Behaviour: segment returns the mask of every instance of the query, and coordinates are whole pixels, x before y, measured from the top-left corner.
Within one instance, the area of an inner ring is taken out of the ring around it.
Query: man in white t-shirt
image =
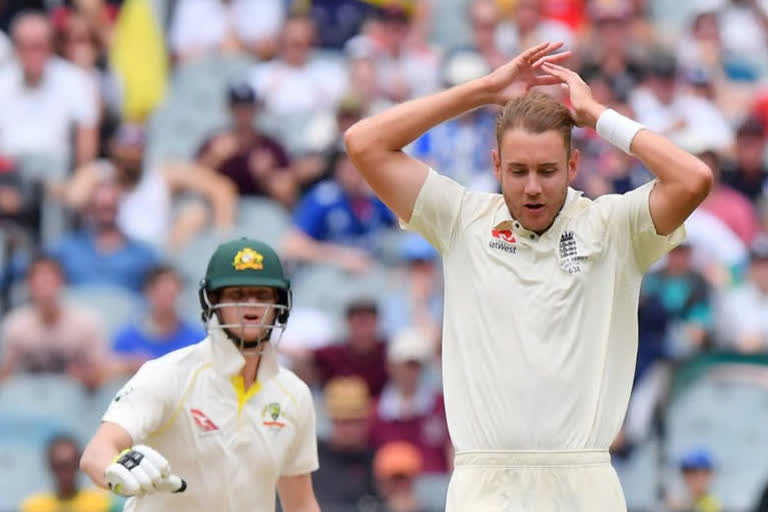
[[[201,312],[209,333],[205,340],[144,364],[134,377],[119,391],[103,417],[103,422],[84,452],[80,467],[100,486],[110,488],[117,494],[131,496],[126,505],[126,511],[153,512],[174,510],[211,511],[275,510],[275,488],[285,512],[319,512],[310,476],[318,467],[314,409],[309,387],[291,372],[279,366],[274,345],[285,327],[291,308],[291,290],[276,252],[264,242],[242,238],[220,245],[212,256],[200,288]]]
[[[85,164],[95,157],[98,147],[98,93],[83,71],[70,63],[52,55],[52,29],[47,19],[42,14],[28,13],[19,15],[14,21],[11,34],[17,59],[0,74],[0,151],[7,155],[46,154],[65,170],[69,168],[72,151],[71,135],[74,128],[74,155],[77,164]]]
[[[683,221],[707,195],[713,178],[707,165],[662,137],[596,102],[584,81],[575,73],[554,63],[568,56],[568,52],[552,55],[563,43],[545,43],[532,48],[486,76],[427,97],[408,102],[357,123],[344,134],[350,157],[380,197],[409,227],[421,233],[442,255],[444,271],[443,381],[448,427],[456,451],[455,468],[447,495],[447,511],[626,511],[621,485],[610,464],[608,449],[623,423],[632,384],[638,340],[637,308],[643,271],[684,237]],[[433,126],[484,104],[506,105],[497,122],[497,149],[493,151],[494,170],[503,194],[472,192],[403,153],[401,149]],[[622,196],[609,195],[592,202],[568,186],[577,174],[579,152],[570,146],[573,125],[590,127],[626,152],[637,155],[658,179]],[[550,97],[537,92],[515,97],[514,90],[563,83],[569,92],[573,113]]]

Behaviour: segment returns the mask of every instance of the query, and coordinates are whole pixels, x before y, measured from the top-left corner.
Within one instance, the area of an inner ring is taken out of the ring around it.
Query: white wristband
[[[612,109],[606,109],[599,117],[596,124],[596,132],[603,138],[626,153],[631,154],[630,147],[633,140],[639,131],[646,127],[637,122],[620,114]]]

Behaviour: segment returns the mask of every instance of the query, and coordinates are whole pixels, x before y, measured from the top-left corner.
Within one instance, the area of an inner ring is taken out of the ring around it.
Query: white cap
[[[434,344],[432,339],[428,332],[424,329],[414,328],[406,328],[395,335],[390,341],[388,347],[388,361],[394,363],[401,363],[411,361],[417,361],[423,363],[427,362],[433,355]]]

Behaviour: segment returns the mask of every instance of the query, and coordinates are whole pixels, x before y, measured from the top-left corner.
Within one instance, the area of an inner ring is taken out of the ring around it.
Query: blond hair
[[[531,92],[508,101],[496,120],[496,134],[497,144],[500,149],[502,136],[507,130],[521,128],[531,133],[538,134],[553,130],[557,131],[562,134],[566,149],[570,154],[571,142],[571,135],[575,122],[571,113],[565,106],[550,96],[540,92]]]

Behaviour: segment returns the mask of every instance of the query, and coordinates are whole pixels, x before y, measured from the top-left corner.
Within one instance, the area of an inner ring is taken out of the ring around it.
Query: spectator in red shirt
[[[347,307],[346,315],[347,325],[347,337],[345,341],[315,350],[311,357],[309,373],[315,384],[322,386],[334,377],[358,376],[366,381],[371,395],[377,397],[381,392],[387,380],[386,357],[386,343],[379,338],[378,321],[378,307],[375,302],[365,299],[352,301]]]
[[[408,441],[419,449],[423,463],[423,471],[427,473],[447,473],[449,469],[449,454],[451,446],[446,423],[442,395],[432,384],[423,378],[423,369],[434,353],[434,343],[427,331],[413,328],[409,328],[402,331],[392,338],[388,347],[388,367],[391,380],[385,387],[376,405],[371,435],[373,445],[376,449],[391,441]]]

